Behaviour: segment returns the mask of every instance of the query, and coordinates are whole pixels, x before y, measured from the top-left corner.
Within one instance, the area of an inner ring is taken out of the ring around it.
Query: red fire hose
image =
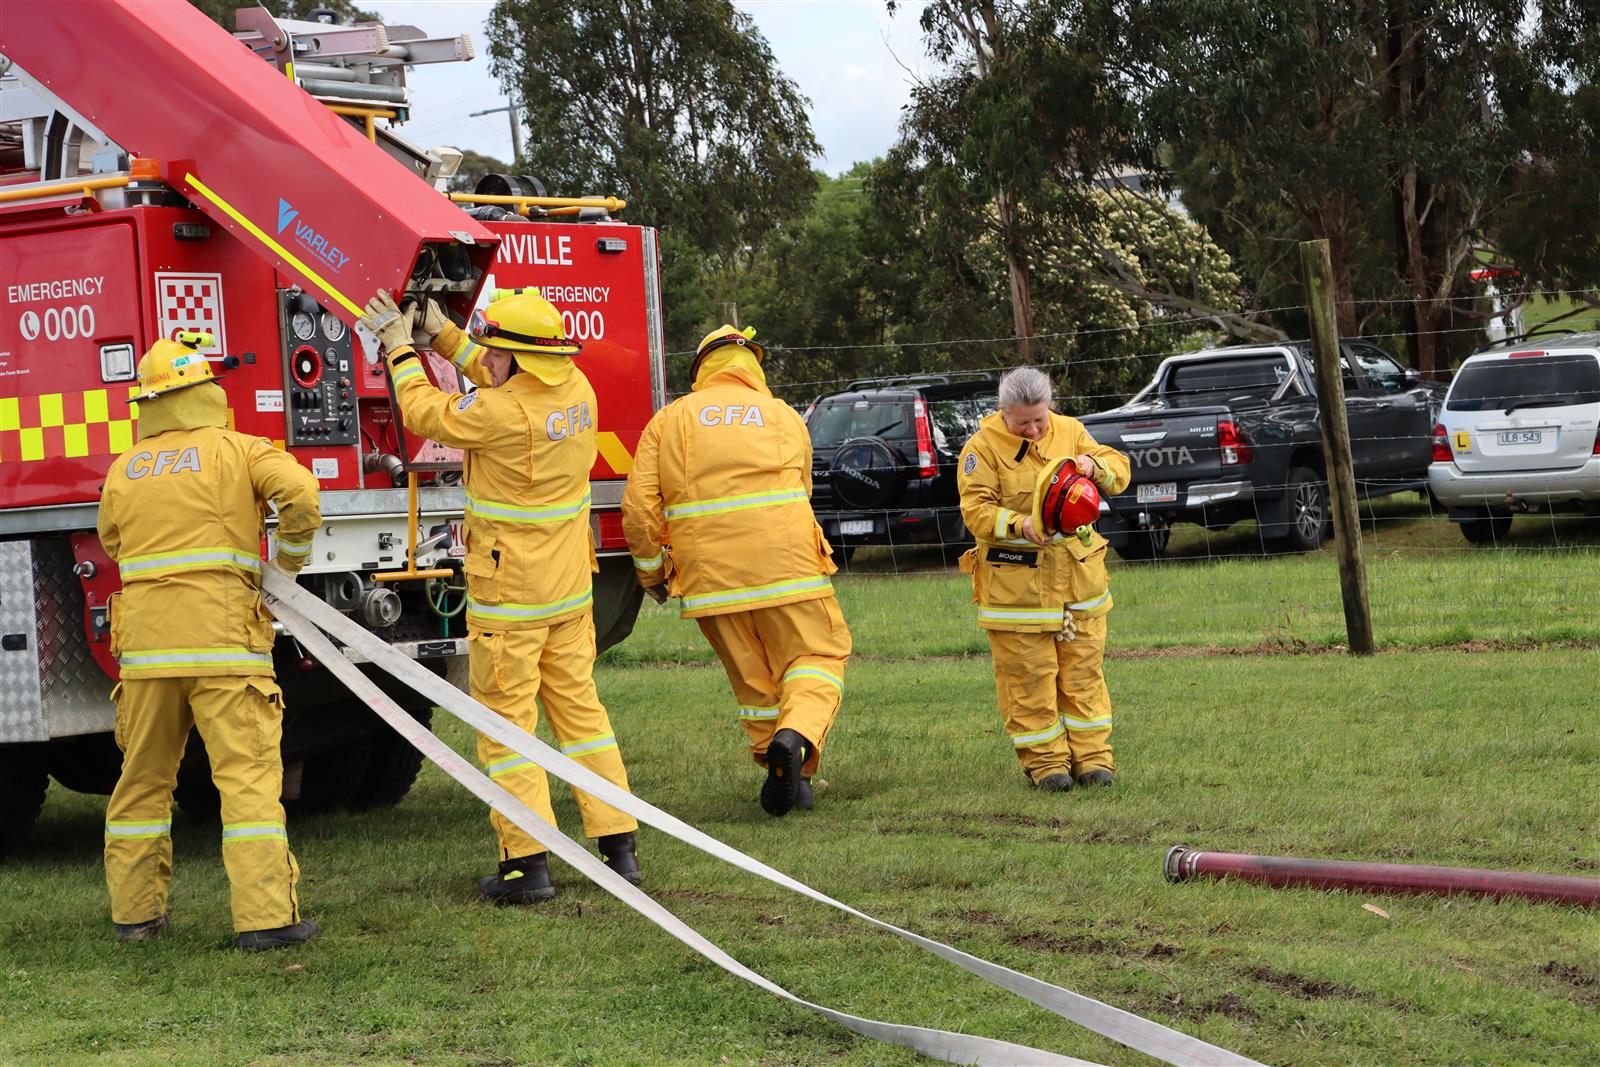
[[[1600,879],[1548,874],[1447,867],[1313,859],[1199,851],[1178,844],[1167,853],[1163,869],[1169,883],[1200,877],[1232,878],[1266,886],[1348,890],[1415,895],[1444,895],[1461,894],[1493,898],[1516,897],[1586,907],[1600,907]]]

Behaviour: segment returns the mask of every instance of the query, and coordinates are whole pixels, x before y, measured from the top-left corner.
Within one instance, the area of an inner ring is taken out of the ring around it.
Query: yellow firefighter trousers
[[[846,664],[852,649],[851,637],[835,597],[828,597],[749,611],[700,617],[695,619],[724,666],[739,705],[739,720],[750,739],[752,757],[764,768],[768,742],[778,729],[792,729],[813,745],[801,769],[806,778],[815,773],[825,741],[840,705]]]
[[[123,770],[107,807],[105,862],[114,923],[138,924],[165,914],[172,877],[171,808],[176,775],[191,725],[199,727],[221,799],[223,857],[232,892],[232,922],[238,932],[280,928],[300,921],[296,885],[300,871],[289,849],[282,798],[282,696],[270,675],[139,679],[123,681],[116,689],[116,739],[124,754]]]
[[[1053,773],[1081,774],[1096,769],[1115,770],[1109,739],[1112,727],[1111,703],[1102,668],[1107,627],[1106,616],[1078,619],[1076,638],[1070,642],[1057,642],[1053,633],[1030,633],[990,630],[989,635],[995,670],[997,695],[1006,730],[1025,772],[1034,783]]]
[[[561,751],[624,790],[629,788],[625,767],[607,713],[598,696],[592,675],[596,646],[592,612],[586,612],[550,626],[491,633],[478,631],[469,636],[470,683],[473,697],[531,735],[536,730],[541,702]],[[477,752],[487,774],[553,826],[555,821],[546,771],[487,736],[479,734]],[[586,835],[591,838],[636,830],[636,820],[574,788]],[[545,852],[547,848],[493,810],[489,818],[498,836],[502,861]]]

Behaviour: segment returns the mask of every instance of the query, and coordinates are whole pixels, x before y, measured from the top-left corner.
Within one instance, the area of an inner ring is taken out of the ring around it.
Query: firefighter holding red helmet
[[[629,784],[618,742],[593,680],[596,640],[592,607],[592,573],[596,566],[590,523],[589,472],[595,462],[597,406],[594,390],[574,360],[583,346],[565,335],[560,312],[535,289],[503,290],[460,331],[435,304],[404,312],[381,290],[367,305],[365,323],[385,346],[394,388],[407,429],[465,452],[467,620],[471,695],[514,724],[533,734],[542,707],[563,753],[625,790]],[[495,904],[532,905],[555,896],[545,846],[496,811],[490,817],[499,841],[499,869],[478,882],[479,898]],[[609,868],[637,886],[641,879],[632,817],[574,788],[583,824]],[[486,773],[554,826],[547,774],[541,767],[481,733],[477,748]],[[430,382],[413,345],[413,326],[482,389],[465,393],[445,393]]]
[[[1025,366],[1005,374],[999,385],[999,411],[985,418],[963,449],[958,478],[963,519],[978,543],[961,558],[962,571],[971,573],[980,626],[988,630],[1004,727],[1030,781],[1043,790],[1065,792],[1075,784],[1109,786],[1115,778],[1111,744],[1112,709],[1102,670],[1107,614],[1112,606],[1105,560],[1107,542],[1093,528],[1101,496],[1123,491],[1131,480],[1128,457],[1095,441],[1079,421],[1050,411],[1051,381],[1043,372]]]

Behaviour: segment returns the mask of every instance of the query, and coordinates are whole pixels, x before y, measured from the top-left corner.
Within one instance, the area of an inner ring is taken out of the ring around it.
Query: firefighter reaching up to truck
[[[622,788],[628,788],[627,773],[606,710],[599,699],[592,675],[596,649],[591,590],[595,559],[589,520],[589,473],[597,455],[595,392],[572,358],[582,347],[565,336],[559,312],[534,289],[502,292],[461,331],[436,314],[401,311],[384,291],[368,302],[365,323],[382,342],[405,425],[411,431],[465,452],[467,622],[472,696],[522,729],[533,734],[542,702],[561,751]],[[479,880],[480,898],[500,904],[533,904],[554,896],[545,847],[501,815],[490,813],[500,846],[499,872]],[[584,826],[609,867],[636,885],[641,881],[635,843],[636,820],[575,788]],[[482,734],[477,745],[486,773],[554,826],[546,771]],[[486,387],[463,394],[444,393],[430,382],[412,344],[413,324],[432,334],[432,345]]]
[[[643,432],[623,499],[624,530],[641,585],[660,603],[669,594],[682,598],[682,617],[695,619],[726,669],[755,762],[768,770],[759,803],[773,817],[813,806],[812,778],[840,703],[851,639],[828,577],[837,569],[811,508],[811,442],[804,420],[767,389],[763,368],[765,349],[753,340],[755,330],[724,325],[701,341],[692,370],[693,391],[657,412]]]
[[[223,858],[232,890],[232,918],[241,949],[272,949],[310,940],[319,933],[316,923],[302,917],[296,890],[298,868],[288,844],[283,807],[280,744],[283,710],[272,661],[273,621],[259,598],[264,506],[277,507],[276,564],[292,574],[306,563],[320,519],[318,485],[311,473],[268,441],[228,430],[227,399],[199,345],[212,343],[208,334],[155,342],[138,367],[138,442],[114,461],[106,478],[98,515],[98,538],[119,569],[123,588],[111,601],[111,642],[122,676],[112,695],[117,709],[115,736],[124,754],[122,772],[106,809],[105,864],[118,940],[140,942],[165,931],[172,871],[171,810],[176,775],[191,725],[200,730],[221,800]]]
[[[1095,441],[1077,420],[1050,411],[1051,380],[1037,369],[1025,367],[1008,372],[999,382],[999,411],[984,418],[963,449],[958,476],[962,515],[978,544],[961,557],[961,570],[971,573],[979,624],[989,634],[1000,708],[1008,736],[1030,782],[1045,791],[1064,792],[1076,785],[1111,786],[1115,776],[1110,742],[1112,708],[1102,669],[1107,614],[1112,606],[1104,558],[1108,542],[1093,529],[1101,493],[1120,493],[1130,481],[1128,457]]]

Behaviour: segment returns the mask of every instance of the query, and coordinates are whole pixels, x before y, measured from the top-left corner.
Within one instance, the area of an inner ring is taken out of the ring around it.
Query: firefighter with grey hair
[[[978,543],[961,558],[962,571],[971,573],[979,625],[989,633],[998,700],[1008,738],[1031,783],[1046,791],[1063,792],[1079,786],[1110,786],[1115,778],[1111,744],[1112,708],[1102,669],[1108,613],[1112,605],[1105,561],[1107,542],[1092,527],[1100,496],[1122,492],[1131,481],[1128,457],[1096,442],[1078,420],[1051,411],[1051,378],[1034,367],[1021,367],[1004,374],[998,386],[999,411],[986,417],[962,450],[958,479],[962,516]]]

